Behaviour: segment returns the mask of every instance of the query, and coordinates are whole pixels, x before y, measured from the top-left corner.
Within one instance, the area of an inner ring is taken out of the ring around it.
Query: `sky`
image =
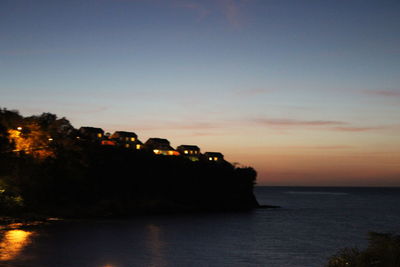
[[[0,0],[0,107],[19,110],[25,116],[49,112],[68,118],[75,127],[88,126],[100,127],[111,133],[117,130],[134,131],[143,142],[152,137],[167,138],[174,147],[184,144],[197,144],[203,151],[220,151],[228,161],[244,166],[252,166],[258,171],[258,185],[323,186],[400,186],[400,1],[338,0],[109,0]]]

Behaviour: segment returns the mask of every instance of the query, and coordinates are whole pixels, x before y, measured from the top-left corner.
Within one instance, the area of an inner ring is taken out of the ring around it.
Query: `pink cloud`
[[[182,1],[175,1],[174,4],[176,7],[185,9],[190,10],[198,14],[199,18],[201,19],[207,16],[210,12],[210,10],[203,5],[202,5],[199,3],[198,2],[181,0]]]
[[[220,0],[220,1],[222,5],[222,10],[229,23],[235,27],[240,26],[241,22],[240,21],[238,8],[237,3],[235,0]]]
[[[379,130],[387,128],[386,126],[376,126],[374,127],[335,127],[331,129],[338,131],[351,132],[364,132],[374,130]]]
[[[71,54],[75,54],[85,52],[81,49],[65,48],[40,48],[42,49],[36,48],[22,48],[24,49],[20,49],[4,50],[0,51],[0,55],[13,56],[25,56],[30,55],[37,56],[49,54],[67,54],[67,55]]]
[[[262,125],[279,126],[318,126],[335,125],[339,125],[348,124],[345,122],[340,121],[322,120],[301,120],[282,118],[278,118],[280,119],[257,119],[253,121]]]
[[[223,13],[230,25],[236,28],[241,27],[243,23],[243,15],[241,11],[243,9],[244,5],[252,1],[250,0],[217,0],[220,4]]]
[[[160,122],[154,121],[150,123],[147,122],[137,123],[136,124],[136,128],[143,130],[194,130],[201,131],[220,128],[224,127],[224,126],[218,123],[198,122],[188,122],[184,121],[180,122]]]
[[[290,146],[282,147],[280,148],[297,149],[301,149],[324,150],[330,150],[345,149],[349,149],[354,148],[353,146],[345,145],[332,145],[330,146]]]
[[[209,16],[212,13],[222,15],[231,26],[237,28],[241,27],[243,23],[243,16],[242,11],[245,5],[253,0],[214,0],[207,3],[205,1],[193,0],[173,0],[169,1],[157,0],[97,0],[100,1],[125,2],[130,3],[137,3],[149,1],[153,3],[158,6],[170,6],[174,8],[189,10],[198,14],[199,18],[202,19]]]
[[[261,88],[256,88],[252,89],[244,90],[239,90],[235,92],[237,95],[244,96],[252,96],[264,94],[271,92],[272,91],[267,89]]]
[[[208,132],[195,132],[188,135],[189,136],[195,137],[212,136],[225,136],[228,134],[224,133]]]
[[[181,8],[193,11],[198,13],[199,17],[202,19],[208,16],[212,13],[221,14],[222,12],[222,15],[230,25],[236,28],[242,26],[243,22],[243,16],[241,11],[244,5],[251,1],[249,0],[215,0],[214,3],[206,5],[203,1],[185,0],[173,0],[173,6],[177,8]]]
[[[400,97],[400,91],[381,90],[366,90],[368,91],[363,91],[368,94],[381,96],[390,97]]]

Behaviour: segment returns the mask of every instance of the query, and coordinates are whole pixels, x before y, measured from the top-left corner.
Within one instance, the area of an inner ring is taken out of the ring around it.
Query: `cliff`
[[[111,146],[103,146],[98,143],[78,141],[73,134],[73,127],[66,127],[67,122],[64,118],[62,122],[47,114],[44,121],[37,117],[30,117],[28,122],[38,126],[32,127],[36,132],[33,140],[32,131],[20,134],[25,143],[16,144],[9,139],[10,129],[23,121],[27,129],[26,118],[18,117],[11,120],[0,117],[0,173],[0,206],[3,214],[17,214],[31,212],[52,216],[75,217],[100,216],[122,216],[143,213],[156,213],[246,210],[259,207],[252,190],[257,175],[253,168],[238,168],[225,161],[217,162],[202,160],[194,162],[184,157],[155,155],[150,151],[136,150]],[[50,141],[49,135],[58,137],[31,153],[28,149],[16,151],[16,145],[30,147],[29,138],[40,144],[42,135]],[[67,129],[68,133],[59,130]]]

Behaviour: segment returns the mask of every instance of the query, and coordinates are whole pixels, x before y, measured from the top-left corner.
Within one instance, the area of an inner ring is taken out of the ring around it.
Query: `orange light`
[[[28,231],[20,230],[10,230],[5,232],[3,237],[1,241],[0,242],[0,260],[3,261],[11,260],[17,257],[20,252],[24,247],[30,243],[30,237],[33,233]]]
[[[109,140],[102,140],[101,143],[103,145],[107,145],[114,146],[117,144],[113,141]]]

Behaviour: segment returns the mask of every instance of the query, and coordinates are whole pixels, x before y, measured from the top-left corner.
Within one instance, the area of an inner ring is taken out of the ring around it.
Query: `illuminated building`
[[[222,153],[216,152],[205,152],[204,155],[205,159],[209,161],[213,161],[218,162],[224,161],[224,157]]]
[[[170,142],[166,139],[158,138],[149,138],[145,143],[145,147],[149,150],[153,151],[154,154],[161,155],[177,156],[181,154],[180,153],[170,146]]]
[[[104,139],[104,132],[101,128],[89,127],[80,127],[78,131],[79,139],[83,140],[92,141],[100,141]]]
[[[115,133],[111,135],[111,140],[115,141],[117,145],[121,146],[122,147],[136,149],[141,149],[143,148],[143,144],[139,139],[138,141],[138,136],[133,132],[120,131],[116,131]]]
[[[181,156],[183,156],[193,161],[198,161],[200,156],[200,149],[198,146],[194,145],[181,145],[177,147],[177,149]]]

